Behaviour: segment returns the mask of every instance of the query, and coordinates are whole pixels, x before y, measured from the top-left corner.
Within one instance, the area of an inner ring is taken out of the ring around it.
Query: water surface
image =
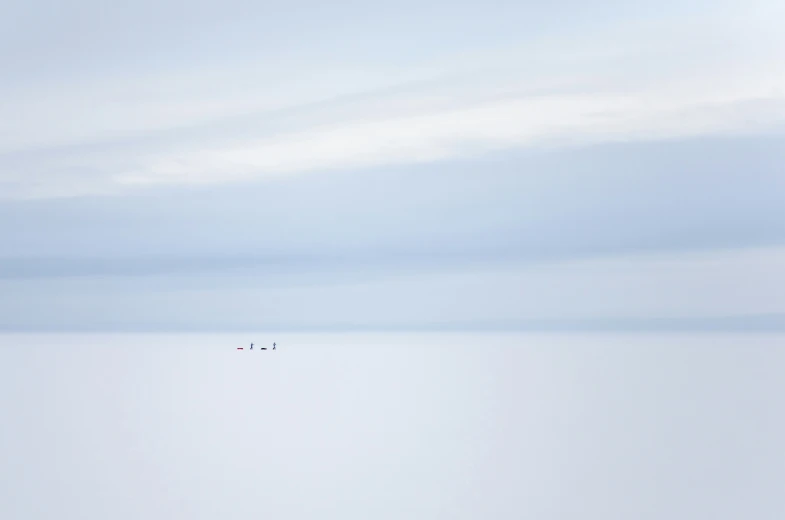
[[[277,334],[267,333],[226,335],[0,335],[0,517],[10,519],[171,519],[175,518],[508,519],[780,519],[785,517],[785,377],[785,335],[709,334]],[[275,341],[278,350],[256,350]]]

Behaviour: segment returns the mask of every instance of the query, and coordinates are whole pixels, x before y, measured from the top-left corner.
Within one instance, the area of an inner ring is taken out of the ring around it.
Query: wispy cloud
[[[771,0],[585,2],[576,0],[486,3],[473,0],[404,0],[389,4],[300,0],[280,2],[146,0],[107,6],[92,0],[32,0],[0,4],[0,301],[0,326],[8,328],[162,328],[290,326],[494,326],[533,323],[655,324],[714,323],[782,325],[785,308],[774,288],[781,287],[785,223],[782,138],[785,133],[785,4]]]
[[[184,328],[230,328],[366,326],[371,327],[470,326],[526,326],[533,323],[564,327],[577,323],[624,327],[626,323],[647,323],[655,327],[658,320],[676,320],[719,320],[736,317],[743,329],[745,317],[779,316],[780,327],[785,321],[785,297],[779,288],[785,283],[785,247],[741,250],[620,255],[591,259],[574,259],[544,264],[483,264],[442,268],[371,272],[355,266],[340,270],[317,268],[283,271],[261,268],[244,270],[230,269],[205,273],[156,274],[140,278],[98,276],[27,280],[0,279],[0,328],[119,328],[128,330],[163,327]],[[108,293],[123,296],[106,300]]]
[[[8,115],[0,125],[0,182],[5,196],[52,196],[118,192],[150,185],[216,183],[296,173],[436,161],[466,157],[506,149],[767,131],[785,123],[785,76],[778,65],[785,54],[785,40],[767,15],[777,7],[762,3],[763,11],[731,9],[700,17],[675,15],[601,28],[577,28],[571,36],[550,37],[546,33],[519,43],[470,53],[462,50],[391,66],[365,59],[321,63],[298,56],[239,57],[220,65],[193,65],[165,72],[151,68],[130,76],[114,74],[87,79],[76,77],[54,88],[7,89],[1,110]]]

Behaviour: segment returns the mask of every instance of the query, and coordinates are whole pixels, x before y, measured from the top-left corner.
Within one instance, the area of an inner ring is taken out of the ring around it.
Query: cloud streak
[[[235,182],[297,173],[322,172],[470,158],[489,152],[521,148],[573,146],[606,142],[769,132],[785,123],[785,75],[776,72],[785,50],[785,40],[764,14],[777,9],[764,3],[761,13],[718,10],[712,17],[670,16],[626,25],[579,29],[573,37],[551,40],[545,35],[472,53],[458,50],[397,65],[363,60],[321,64],[304,56],[256,61],[246,53],[219,65],[207,63],[164,72],[150,68],[135,76],[105,75],[88,83],[75,77],[60,88],[9,89],[1,108],[10,115],[0,127],[0,181],[5,197],[43,197],[126,192],[147,186]]]
[[[325,327],[505,327],[538,324],[553,327],[782,326],[785,309],[772,288],[781,286],[785,223],[783,165],[785,158],[785,37],[780,27],[785,6],[769,0],[707,2],[540,2],[408,1],[381,7],[345,2],[249,3],[244,0],[179,2],[143,0],[128,6],[106,6],[80,0],[65,7],[48,0],[0,5],[0,131],[0,326],[11,329],[253,328],[258,326]]]
[[[266,268],[229,269],[200,273],[183,271],[139,277],[92,276],[26,280],[0,279],[4,299],[0,299],[0,328],[67,330],[157,330],[162,328],[219,330],[273,328],[413,328],[434,326],[451,327],[550,327],[559,328],[603,326],[623,328],[629,324],[652,327],[694,323],[721,325],[723,319],[735,319],[736,326],[785,325],[785,297],[779,289],[785,282],[785,247],[741,250],[618,255],[591,259],[574,259],[538,264],[476,262],[469,265],[436,265],[425,268],[371,271],[356,265],[337,270],[324,265],[303,270]],[[107,293],[123,296],[106,300]]]

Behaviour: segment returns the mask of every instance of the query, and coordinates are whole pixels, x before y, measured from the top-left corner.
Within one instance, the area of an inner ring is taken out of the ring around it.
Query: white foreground
[[[250,519],[469,519],[608,520],[785,519],[785,335],[602,335],[370,334],[336,335],[256,334],[232,335],[0,335],[0,518],[11,520]]]

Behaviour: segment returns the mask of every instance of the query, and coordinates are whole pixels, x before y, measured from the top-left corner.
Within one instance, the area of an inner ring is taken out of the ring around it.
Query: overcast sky
[[[0,12],[0,328],[32,330],[363,327],[610,326],[785,327],[785,209],[785,43],[783,2],[522,2],[427,1],[378,3],[334,2],[139,2],[113,5],[81,0],[70,2],[4,2]]]

